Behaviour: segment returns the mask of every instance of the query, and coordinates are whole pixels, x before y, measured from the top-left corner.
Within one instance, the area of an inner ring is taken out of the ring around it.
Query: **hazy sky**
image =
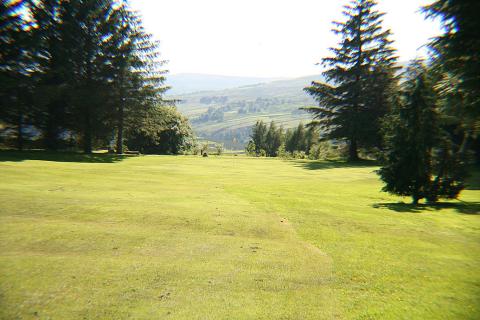
[[[315,63],[328,53],[328,48],[335,45],[338,39],[331,31],[331,21],[342,19],[341,8],[348,1],[338,0],[130,0],[130,5],[142,15],[146,29],[162,42],[160,48],[163,58],[169,60],[167,67],[172,74],[185,73],[202,73],[228,75],[268,77],[292,77],[315,74],[322,70]],[[427,42],[430,37],[437,35],[440,31],[438,23],[425,19],[419,11],[420,6],[431,3],[431,0],[379,0],[379,9],[386,13],[383,24],[392,30],[398,54],[402,60],[411,59],[425,52],[418,49]]]

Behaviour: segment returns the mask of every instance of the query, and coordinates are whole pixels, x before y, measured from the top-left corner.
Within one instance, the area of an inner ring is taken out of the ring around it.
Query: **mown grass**
[[[290,161],[236,157],[143,156],[127,158],[103,155],[84,158],[78,155],[55,155],[1,152],[0,158],[0,319],[303,319],[478,319],[480,315],[480,238],[479,191],[475,184],[463,193],[460,200],[433,207],[413,207],[400,201],[408,201],[379,192],[381,185],[373,171],[377,168],[371,163],[349,164],[337,162]]]

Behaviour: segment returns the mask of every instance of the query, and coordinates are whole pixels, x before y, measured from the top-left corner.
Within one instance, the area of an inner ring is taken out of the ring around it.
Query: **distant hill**
[[[202,74],[188,73],[184,73],[180,74],[169,75],[167,78],[167,84],[173,88],[169,90],[169,94],[182,94],[201,91],[221,90],[229,88],[233,88],[248,85],[269,82],[280,79],[276,78],[245,77]]]
[[[304,92],[303,88],[309,85],[312,80],[321,80],[321,75],[315,75],[300,78],[281,80],[249,85],[221,90],[215,90],[181,94],[171,96],[182,101],[178,105],[179,110],[189,118],[198,137],[223,143],[229,148],[242,149],[248,140],[253,125],[259,118],[269,123],[272,119],[279,125],[289,128],[297,125],[301,120],[305,123],[310,121],[311,115],[298,109],[302,107],[314,105],[314,100]]]

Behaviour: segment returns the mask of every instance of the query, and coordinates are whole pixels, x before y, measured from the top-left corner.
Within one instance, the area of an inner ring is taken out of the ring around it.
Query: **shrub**
[[[220,155],[223,153],[224,149],[223,145],[221,144],[216,144],[215,146],[217,154],[217,155],[221,156]]]
[[[306,157],[306,153],[303,151],[294,151],[293,153],[293,157],[296,159],[305,159]]]
[[[200,154],[203,155],[208,152],[209,147],[208,143],[204,143],[201,147],[200,150]]]
[[[288,157],[288,153],[285,148],[285,144],[281,144],[278,150],[277,155],[277,156],[282,158],[286,158]]]
[[[330,141],[322,141],[315,145],[314,145],[310,148],[309,155],[309,159],[314,160],[324,160],[337,158],[341,156],[339,151],[338,146],[334,146]]]
[[[255,153],[256,148],[255,143],[253,141],[249,141],[245,149],[246,154],[250,156],[256,156],[256,151]]]

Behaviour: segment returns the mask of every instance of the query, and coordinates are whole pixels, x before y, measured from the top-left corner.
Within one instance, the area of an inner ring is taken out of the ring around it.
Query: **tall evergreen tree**
[[[278,156],[277,155],[278,150],[282,143],[283,137],[283,128],[277,128],[273,120],[270,124],[270,125],[266,134],[266,152],[267,156],[272,157]]]
[[[477,16],[480,9],[480,2],[473,0],[438,0],[423,9],[428,16],[441,19],[444,29],[444,34],[434,39],[430,44],[432,51],[435,69],[440,78],[437,85],[439,90],[444,114],[455,120],[455,131],[461,132],[463,136],[459,153],[464,154],[468,148],[469,142],[478,137],[480,132],[480,36],[478,30],[480,30],[480,21]],[[479,156],[480,150],[476,150]]]
[[[69,74],[70,102],[72,106],[72,114],[75,120],[73,129],[80,134],[84,152],[91,153],[93,148],[94,140],[101,139],[106,140],[111,134],[111,130],[108,124],[112,113],[110,99],[112,85],[111,60],[112,55],[110,54],[111,44],[114,40],[114,36],[118,29],[116,11],[113,0],[65,0],[63,3],[64,13],[63,21],[66,32],[64,42],[76,46],[68,46],[69,50],[68,54],[70,63]]]
[[[284,136],[285,146],[285,151],[289,152],[293,152],[295,150],[295,146],[293,145],[292,140],[294,130],[293,130],[290,128],[288,128],[285,132],[285,138]]]
[[[58,0],[42,0],[35,2],[30,2],[29,6],[33,27],[31,33],[33,42],[32,49],[32,62],[36,65],[31,79],[35,82],[35,89],[34,94],[36,103],[35,108],[35,125],[43,131],[43,137],[45,148],[53,150],[59,148],[60,136],[63,131],[70,127],[72,119],[67,119],[67,115],[69,111],[67,102],[65,98],[67,77],[66,72],[70,66],[68,64],[68,48],[76,45],[76,43],[65,41],[66,32],[63,28],[63,21],[64,11],[62,7],[62,1]]]
[[[463,188],[463,173],[456,157],[449,144],[449,138],[445,137],[440,127],[435,95],[432,82],[429,78],[425,68],[420,62],[415,62],[409,68],[395,107],[386,119],[385,124],[385,138],[386,149],[384,157],[384,164],[379,171],[380,178],[385,182],[384,191],[403,196],[411,196],[415,205],[419,200],[425,198],[430,202],[435,202],[440,197],[455,198]]]
[[[389,107],[389,96],[393,87],[396,83],[395,71],[396,55],[389,39],[390,31],[382,29],[382,18],[385,14],[376,11],[376,0],[352,0],[350,4],[345,6],[343,13],[346,18],[346,22],[334,22],[335,27],[333,31],[342,37],[337,48],[331,48],[333,55],[322,60],[324,66],[329,67],[323,74],[327,82],[312,82],[311,86],[304,89],[318,101],[319,106],[305,109],[314,114],[315,121],[311,124],[316,124],[325,132],[327,137],[331,139],[347,139],[349,146],[349,160],[358,160],[358,146],[378,146],[380,142],[380,120],[386,113]]]
[[[306,136],[305,127],[303,123],[299,123],[297,127],[293,132],[291,139],[290,146],[291,152],[296,151],[305,151],[306,147],[306,139],[305,141]]]
[[[319,133],[316,127],[314,126],[309,126],[306,132],[305,137],[305,151],[307,154],[311,154],[310,153],[311,148],[319,142]]]
[[[17,149],[22,149],[24,144],[24,127],[31,117],[30,110],[29,92],[31,91],[31,83],[29,77],[29,68],[30,66],[27,47],[30,43],[26,30],[26,23],[21,15],[21,11],[25,9],[25,5],[26,1],[1,1],[0,4],[0,110],[0,121],[4,123],[6,130],[16,130]]]
[[[174,101],[165,101],[163,94],[169,88],[164,85],[166,71],[162,69],[164,62],[159,60],[158,43],[143,29],[141,20],[138,15],[128,8],[127,1],[107,0],[27,0],[23,1],[1,1],[0,6],[0,79],[2,83],[0,90],[0,124],[11,136],[17,136],[18,147],[22,149],[25,124],[41,130],[46,149],[57,149],[67,133],[83,147],[84,152],[90,153],[95,146],[105,146],[117,136],[117,152],[122,153],[124,138],[155,137],[152,143],[158,152],[179,152],[191,134],[187,120],[179,115],[174,106]],[[17,134],[12,134],[12,129],[16,130]],[[147,121],[152,117],[156,121]]]
[[[478,12],[480,12],[480,2],[473,0],[438,0],[423,8],[427,16],[441,19],[445,32],[444,34],[434,39],[431,46],[434,51],[435,58],[440,60],[447,70],[453,71],[461,76],[462,80],[462,85],[475,92],[476,98],[476,104],[480,103],[480,36],[478,32],[480,28],[480,22],[478,18]]]
[[[169,88],[164,85],[166,71],[160,69],[165,62],[158,60],[158,44],[152,40],[152,36],[144,31],[141,21],[134,12],[123,6],[118,11],[118,29],[113,38],[112,62],[113,72],[113,100],[115,105],[116,123],[116,149],[117,153],[123,153],[124,130],[129,131],[129,127],[138,125],[148,114],[149,109],[153,107],[172,103],[172,101],[166,101],[163,97],[163,93]]]
[[[267,127],[265,123],[263,121],[259,120],[260,121],[257,121],[252,130],[252,135],[251,137],[253,142],[255,146],[255,150],[256,154],[260,154],[262,150],[266,152],[266,141]]]

